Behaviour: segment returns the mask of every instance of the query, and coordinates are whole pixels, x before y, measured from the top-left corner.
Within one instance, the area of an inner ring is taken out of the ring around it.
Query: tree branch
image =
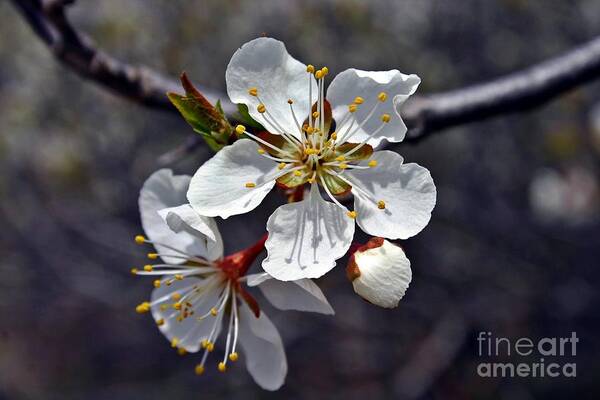
[[[411,99],[403,108],[402,115],[410,130],[407,140],[416,141],[432,133],[451,127],[507,113],[526,111],[541,105],[570,90],[600,77],[600,36],[591,41],[559,56],[523,70],[492,81],[448,92]]]
[[[29,24],[35,33],[50,49],[55,57],[62,63],[83,77],[109,89],[119,95],[148,107],[173,112],[178,112],[171,104],[166,95],[167,91],[177,91],[181,88],[178,82],[167,78],[143,66],[135,66],[124,63],[96,48],[90,38],[75,29],[71,24],[66,15],[66,6],[73,4],[76,0],[11,0],[13,4]],[[227,100],[227,96],[202,88],[202,93],[213,103],[220,98],[225,112],[230,113],[235,112],[235,107]]]
[[[598,78],[600,74],[600,37],[562,55],[526,69],[492,81],[448,92],[423,96],[414,96],[403,106],[402,115],[409,129],[406,142],[415,142],[444,129],[503,114],[528,110],[541,105],[572,89]],[[177,83],[143,66],[136,67],[122,62],[96,48],[88,37],[73,28],[65,13],[66,6],[72,4],[75,0],[10,0],[21,13],[37,35],[47,44],[57,59],[83,77],[110,89],[117,94],[148,107],[176,112],[164,94],[168,91],[175,91],[180,87]],[[235,112],[235,107],[224,94],[202,89],[203,94],[212,102],[221,99],[225,111],[229,116]],[[200,143],[203,139],[196,137],[175,150],[179,152],[196,148],[195,142]]]

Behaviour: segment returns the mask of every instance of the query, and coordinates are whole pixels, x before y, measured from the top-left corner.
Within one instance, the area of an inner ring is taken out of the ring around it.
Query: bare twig
[[[70,68],[83,77],[110,89],[115,93],[148,107],[165,110],[172,112],[177,112],[166,96],[166,91],[179,91],[179,85],[177,81],[169,79],[143,66],[133,66],[122,62],[96,48],[90,38],[75,29],[71,24],[66,15],[66,7],[76,0],[11,0],[13,4],[20,12],[40,39],[49,47],[56,58],[66,66]],[[221,98],[225,112],[230,113],[235,110],[234,106],[228,102],[225,95],[202,88],[202,92],[212,103]]]
[[[512,112],[526,111],[541,105],[570,90],[600,77],[600,36],[591,41],[559,56],[526,69],[492,81],[448,92],[410,99],[401,112],[410,130],[407,140],[414,141],[440,130],[474,121]]]
[[[492,81],[448,92],[414,97],[409,100],[402,110],[403,117],[410,129],[406,142],[415,142],[435,132],[451,127],[511,112],[525,111],[541,105],[574,88],[598,78],[600,74],[600,37],[554,58],[529,68]],[[167,91],[176,90],[178,86],[174,80],[168,79],[145,67],[136,67],[123,63],[94,47],[89,38],[75,29],[66,17],[65,8],[75,0],[11,0],[16,8],[20,11],[37,35],[46,43],[61,62],[84,77],[104,86],[118,94],[146,106],[175,112],[165,95]],[[236,110],[224,94],[202,89],[211,102],[221,98],[226,113],[230,115]],[[203,140],[199,137],[194,137],[175,150],[178,155],[196,148]]]

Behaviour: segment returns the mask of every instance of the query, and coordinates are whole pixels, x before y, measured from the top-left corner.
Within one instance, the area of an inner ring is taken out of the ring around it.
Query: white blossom
[[[247,289],[248,286],[258,286],[276,308],[333,314],[333,310],[316,284],[308,279],[286,282],[274,281],[269,275],[262,273],[247,275],[248,268],[264,246],[264,240],[231,256],[223,256],[223,240],[213,218],[198,215],[186,201],[185,196],[191,177],[187,176],[174,176],[170,170],[163,169],[156,172],[146,181],[141,191],[139,201],[142,223],[146,236],[136,236],[136,242],[153,244],[157,252],[147,254],[151,260],[160,260],[132,271],[135,275],[156,276],[150,300],[141,303],[136,309],[140,313],[150,312],[159,328],[174,348],[183,353],[203,351],[202,357],[195,370],[198,375],[203,373],[209,355],[220,340],[225,352],[217,365],[219,371],[226,372],[229,363],[238,360],[238,343],[247,368],[258,385],[267,390],[276,390],[283,384],[288,369],[282,340],[276,328]]]
[[[418,233],[428,224],[436,199],[436,189],[428,170],[414,163],[405,164],[402,157],[394,152],[372,150],[382,141],[401,142],[407,130],[399,114],[399,107],[418,87],[420,80],[416,75],[405,75],[396,70],[375,72],[349,69],[336,76],[325,93],[325,79],[330,71],[325,67],[317,70],[311,65],[305,65],[288,54],[283,43],[270,38],[259,38],[246,44],[234,54],[227,68],[226,79],[228,94],[233,102],[246,105],[252,117],[264,126],[266,132],[250,132],[242,125],[237,125],[236,132],[246,137],[223,149],[201,167],[192,179],[188,193],[189,203],[200,215],[223,218],[248,212],[257,207],[274,186],[300,190],[306,185],[310,187],[303,201],[280,206],[267,221],[269,236],[266,245],[268,256],[263,262],[264,270],[277,279],[283,281],[318,277],[328,272],[347,251],[352,241],[356,222],[366,233],[391,239],[406,239]],[[349,194],[354,195],[354,210],[348,210],[337,197]]]

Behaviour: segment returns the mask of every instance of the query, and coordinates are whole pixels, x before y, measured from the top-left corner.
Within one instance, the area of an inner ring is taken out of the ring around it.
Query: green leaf
[[[212,135],[201,132],[199,132],[195,130],[196,132],[201,134],[209,147],[209,148],[215,152],[217,152],[223,148],[224,144],[219,143]]]
[[[220,99],[218,99],[216,104],[216,108],[220,115],[224,117],[225,116],[224,111],[222,107]]]
[[[240,118],[240,119],[243,123],[249,127],[256,128],[254,129],[261,130],[265,130],[265,128],[258,122],[251,117],[249,113],[248,108],[245,104],[237,104],[238,111]]]
[[[178,110],[194,131],[201,134],[211,149],[217,151],[229,143],[229,138],[234,131],[224,114],[220,101],[214,106],[203,96],[199,90],[195,88],[184,72],[181,76],[182,85],[185,91],[185,95],[181,95],[176,93],[166,93],[172,103]]]
[[[193,99],[174,93],[168,93],[167,95],[169,99],[178,110],[191,127],[195,130],[200,132],[209,133],[210,129],[197,103]]]

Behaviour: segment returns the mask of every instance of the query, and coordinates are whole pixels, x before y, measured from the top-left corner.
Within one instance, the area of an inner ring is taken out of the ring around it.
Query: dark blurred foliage
[[[131,240],[140,230],[136,196],[144,179],[158,167],[157,158],[193,134],[181,118],[134,105],[78,78],[58,65],[7,2],[0,5],[0,398],[20,399],[315,398],[342,399],[413,398],[438,399],[495,398],[598,398],[600,331],[598,307],[600,240],[599,195],[600,109],[599,82],[578,90],[532,113],[502,117],[440,133],[416,145],[394,146],[410,162],[417,162],[430,169],[438,188],[438,203],[430,225],[418,236],[402,243],[413,264],[413,282],[399,308],[389,311],[369,305],[354,294],[341,265],[318,281],[338,313],[334,318],[267,309],[285,339],[290,367],[287,383],[278,393],[264,392],[254,384],[241,363],[222,376],[213,368],[203,377],[193,376],[197,355],[177,356],[148,317],[134,314],[135,305],[149,296],[152,281],[131,277],[129,269],[144,263],[144,251]],[[305,62],[328,66],[334,74],[348,67],[377,70],[395,68],[422,76],[421,93],[442,91],[493,78],[557,54],[600,34],[600,3],[596,1],[463,0],[363,1],[210,1],[108,0],[78,3],[71,11],[75,24],[118,58],[150,66],[174,76],[185,70],[199,84],[224,91],[224,71],[231,55],[241,44],[264,33],[285,41],[291,53]],[[579,335],[577,379],[484,379],[477,376],[477,334],[480,330],[511,338]],[[228,251],[241,249],[263,233],[266,218],[283,199],[274,192],[257,211],[220,222]],[[171,166],[179,173],[192,173],[211,154],[205,148]]]

